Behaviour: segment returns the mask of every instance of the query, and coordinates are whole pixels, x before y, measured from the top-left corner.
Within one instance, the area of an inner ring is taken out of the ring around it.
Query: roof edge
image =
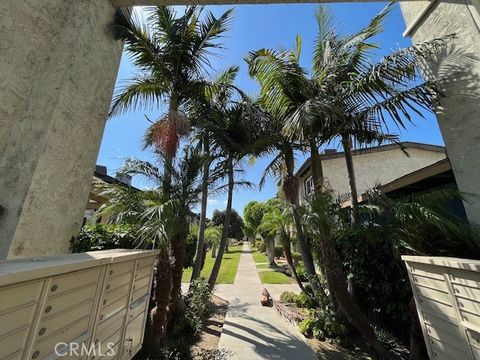
[[[356,149],[352,151],[352,156],[362,155],[372,153],[392,150],[397,149],[401,147],[408,149],[420,149],[428,151],[438,152],[445,153],[445,146],[422,143],[409,141],[405,141],[397,144],[389,144],[381,145],[360,149]],[[310,158],[308,158],[297,171],[295,174],[297,176],[302,176],[309,169],[310,165]],[[344,157],[344,151],[333,154],[320,154],[320,160],[328,160],[330,159]]]

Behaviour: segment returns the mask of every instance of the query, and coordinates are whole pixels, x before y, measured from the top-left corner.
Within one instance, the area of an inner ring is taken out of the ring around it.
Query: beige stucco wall
[[[1,0],[0,6],[0,204],[5,210],[0,219],[0,258],[43,255],[67,253],[70,239],[80,228],[111,96],[120,59],[122,44],[114,39],[108,28],[114,19],[115,10],[106,0],[51,0],[33,1]]]
[[[459,190],[466,193],[475,195],[465,206],[468,218],[473,223],[480,224],[480,202],[477,198],[480,194],[480,88],[480,29],[480,0],[450,0],[448,1],[409,1],[401,2],[401,7],[407,26],[407,35],[411,36],[414,43],[449,34],[456,34],[456,38],[452,43],[453,50],[462,56],[469,55],[470,61],[458,57],[451,64],[454,69],[463,69],[464,73],[456,75],[457,79],[451,83],[447,84],[443,90],[445,95],[437,114],[439,124]],[[438,74],[439,67],[430,63],[425,74]],[[428,12],[422,12],[427,7]],[[454,58],[449,54],[450,59]]]
[[[407,149],[409,157],[398,148],[392,150],[375,152],[366,154],[354,155],[353,160],[356,177],[356,181],[359,195],[378,184],[385,184],[414,171],[434,163],[445,158],[444,153],[414,148]],[[335,196],[347,196],[350,192],[347,170],[344,157],[322,160],[322,166],[327,186],[333,190]],[[304,181],[310,176],[309,172],[301,178],[300,185],[300,193],[303,198],[305,196]]]

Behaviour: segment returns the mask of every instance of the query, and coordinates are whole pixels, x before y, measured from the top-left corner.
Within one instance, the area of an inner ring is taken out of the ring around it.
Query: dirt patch
[[[210,317],[205,320],[203,329],[199,339],[192,348],[192,353],[195,354],[194,358],[199,360],[204,358],[203,353],[218,349],[218,345],[223,328],[225,317],[229,303],[225,300],[215,295],[212,295],[213,311]]]
[[[321,341],[317,339],[307,339],[307,342],[317,354],[319,360],[369,360],[373,359],[366,354],[359,350],[349,350],[334,344],[327,341]]]

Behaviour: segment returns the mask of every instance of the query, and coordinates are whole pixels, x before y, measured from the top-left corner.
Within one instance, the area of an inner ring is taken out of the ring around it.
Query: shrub
[[[298,307],[299,307],[311,309],[311,308],[315,308],[317,305],[314,299],[309,295],[303,291],[297,296],[296,303]]]
[[[291,304],[295,304],[297,303],[298,295],[293,292],[286,291],[281,294],[280,299],[282,302]]]
[[[295,265],[299,265],[300,262],[303,261],[301,254],[297,252],[292,252],[292,258]]]
[[[192,267],[193,265],[195,255],[198,236],[198,227],[194,226],[192,226],[186,239],[185,255],[184,260],[183,267],[185,268]]]
[[[85,252],[90,251],[105,250],[117,248],[124,248],[131,249],[141,247],[145,248],[149,245],[147,243],[139,244],[135,235],[133,227],[126,225],[113,225],[95,224],[93,225],[87,225],[82,228],[79,234],[71,239],[70,244],[70,250],[74,253]]]
[[[277,258],[279,258],[283,256],[283,252],[284,252],[283,246],[275,246],[274,249],[274,256]]]
[[[258,247],[257,247],[260,252],[262,253],[266,252],[266,245],[265,241],[262,241],[258,243]]]
[[[183,336],[178,336],[176,337],[168,338],[166,342],[162,347],[160,353],[155,354],[155,360],[189,360],[193,359],[191,351],[191,340]]]
[[[311,310],[309,314],[299,325],[299,331],[305,336],[310,338],[313,337],[321,340],[325,340],[325,338],[330,338],[335,339],[340,342],[344,342],[347,337],[347,329],[344,324],[344,320],[340,313],[336,312],[333,308],[329,307],[327,309]]]
[[[190,283],[190,287],[188,292],[184,298],[185,306],[184,324],[196,335],[202,330],[203,325],[203,321],[209,312],[211,303],[211,292],[207,282],[202,278],[194,280]]]
[[[308,280],[307,275],[305,269],[303,265],[298,265],[297,267],[296,265],[296,270],[297,274],[299,277],[301,281],[306,282]]]

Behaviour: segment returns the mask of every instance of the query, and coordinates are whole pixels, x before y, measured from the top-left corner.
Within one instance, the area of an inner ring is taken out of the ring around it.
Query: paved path
[[[230,302],[218,348],[228,349],[232,355],[229,359],[235,360],[282,359],[288,360],[293,359],[309,360],[318,359],[296,328],[278,315],[273,308],[261,307],[260,300],[263,287],[258,276],[255,264],[247,244],[243,248],[235,281],[233,285],[219,285],[216,289],[216,293]],[[282,290],[292,290],[297,286],[287,285],[265,285],[276,299]]]

